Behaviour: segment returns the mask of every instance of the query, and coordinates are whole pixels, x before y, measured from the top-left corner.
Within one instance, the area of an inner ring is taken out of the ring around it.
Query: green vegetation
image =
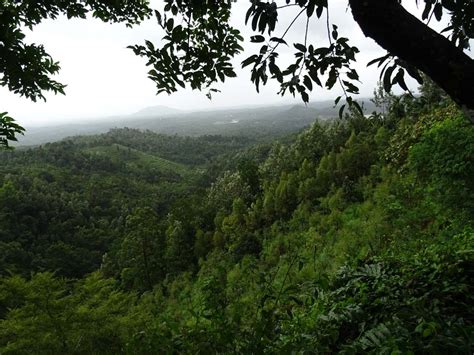
[[[217,156],[230,153],[246,146],[247,139],[226,139],[210,136],[195,138],[172,137],[134,130],[115,130],[100,136],[80,137],[46,145],[34,149],[0,152],[3,164],[0,170],[0,276],[13,272],[27,276],[32,271],[54,271],[58,275],[70,277],[80,277],[100,267],[104,253],[110,249],[112,243],[125,233],[127,216],[137,207],[148,206],[162,217],[166,216],[174,202],[206,187],[208,178],[205,167],[215,165]]]
[[[89,354],[244,353],[302,353],[473,354],[474,293],[472,287],[474,264],[474,126],[447,100],[430,101],[427,94],[419,98],[385,96],[384,113],[365,118],[354,112],[343,120],[317,122],[301,133],[271,144],[254,144],[251,139],[213,136],[196,137],[172,137],[130,129],[114,130],[105,135],[76,138],[23,151],[3,152],[0,178],[0,354],[46,353]]]
[[[374,102],[383,104],[383,113],[364,118],[360,107],[349,95],[358,93],[358,75],[353,66],[357,50],[330,21],[328,0],[288,0],[280,7],[274,2],[252,1],[246,17],[255,33],[250,42],[265,43],[241,64],[250,68],[257,91],[269,78],[278,80],[282,93],[299,94],[306,103],[314,85],[330,89],[340,83],[350,112],[343,121],[317,122],[304,132],[270,144],[253,145],[260,134],[246,137],[238,126],[236,136],[172,137],[129,129],[115,130],[100,136],[75,138],[26,150],[1,153],[0,184],[0,354],[193,353],[443,353],[473,354],[474,141],[474,128],[465,117],[472,119],[474,71],[472,59],[464,52],[473,36],[471,1],[424,0],[423,21],[449,16],[448,40],[413,17],[395,0],[349,0],[352,16],[364,33],[390,52],[370,62],[380,66],[386,92],[396,83],[406,90],[405,73],[421,82],[420,70],[426,73],[467,111],[463,114],[433,87],[425,86],[421,97],[379,95]],[[51,78],[60,68],[41,45],[25,43],[24,30],[61,15],[71,18],[97,17],[103,21],[136,25],[153,14],[166,34],[159,49],[150,41],[131,47],[135,54],[148,58],[149,76],[157,85],[158,92],[175,92],[178,86],[217,92],[213,85],[236,75],[230,60],[242,50],[240,32],[230,25],[232,1],[165,1],[163,10],[153,11],[145,1],[6,1],[0,2],[0,85],[33,101],[44,98],[44,92],[64,93],[65,86]],[[292,25],[301,14],[307,19],[302,43],[294,43],[295,57],[291,63],[281,63],[276,50]],[[329,47],[317,47],[308,42],[310,19],[326,16]],[[0,147],[6,147],[24,131],[7,113],[0,113]],[[292,6],[299,10],[288,28],[277,33],[278,14]]]

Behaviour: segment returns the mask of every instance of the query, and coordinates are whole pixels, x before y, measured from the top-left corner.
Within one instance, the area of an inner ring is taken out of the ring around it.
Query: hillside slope
[[[474,258],[474,126],[450,102],[428,102],[422,98],[395,98],[388,115],[368,118],[354,114],[341,121],[318,122],[289,141],[235,149],[241,140],[231,140],[226,147],[220,136],[203,154],[213,156],[208,165],[179,164],[195,178],[170,179],[166,174],[155,182],[139,175],[141,164],[172,169],[179,160],[168,159],[186,139],[179,138],[169,147],[165,138],[155,135],[161,142],[153,145],[152,133],[126,130],[103,136],[66,141],[31,151],[8,154],[0,176],[0,259],[2,274],[0,280],[0,353],[103,353],[144,354],[159,353],[210,354],[219,353],[272,354],[277,353],[472,354],[474,331],[474,293],[472,288]],[[127,136],[138,138],[127,161]],[[195,146],[206,147],[210,140],[191,139]],[[213,155],[217,145],[225,154]]]

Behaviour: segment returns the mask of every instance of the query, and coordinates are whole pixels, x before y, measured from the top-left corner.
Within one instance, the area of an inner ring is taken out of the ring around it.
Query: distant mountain
[[[132,116],[137,117],[147,117],[166,116],[179,114],[183,114],[185,112],[184,111],[176,109],[161,105],[155,105],[157,106],[153,106],[145,108],[133,114],[132,115]]]
[[[193,136],[212,135],[235,136],[242,136],[265,139],[273,138],[298,131],[309,125],[317,119],[324,120],[337,117],[339,108],[334,106],[334,101],[327,101],[313,102],[307,105],[300,104],[294,105],[274,105],[251,107],[241,107],[221,108],[193,112],[162,106],[156,106],[145,108],[131,115],[102,118],[84,123],[78,123],[44,127],[28,127],[24,136],[20,136],[17,145],[25,146],[42,144],[57,141],[70,136],[99,134],[108,132],[111,128],[121,128],[126,127],[152,131],[170,135]],[[360,98],[359,101],[364,109],[364,114],[369,114],[377,109],[368,98]]]

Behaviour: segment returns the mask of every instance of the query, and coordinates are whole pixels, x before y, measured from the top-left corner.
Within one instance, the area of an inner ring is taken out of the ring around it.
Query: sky
[[[253,34],[250,28],[244,25],[245,13],[249,5],[248,1],[238,0],[234,5],[232,19],[234,26],[241,30],[246,41],[244,53],[234,59],[237,74],[237,78],[229,79],[223,84],[217,85],[221,92],[214,95],[212,101],[207,99],[204,92],[182,90],[171,95],[163,94],[156,96],[156,86],[148,77],[144,59],[136,56],[127,46],[133,44],[141,44],[146,38],[159,45],[163,33],[153,18],[131,29],[122,24],[107,24],[95,19],[79,20],[58,19],[45,21],[27,33],[26,41],[44,44],[46,50],[53,58],[61,63],[61,72],[53,78],[66,84],[66,96],[46,93],[47,101],[34,103],[11,93],[6,88],[0,87],[0,111],[6,111],[22,125],[33,126],[88,121],[102,117],[131,114],[146,107],[161,105],[184,110],[197,110],[249,105],[300,103],[300,98],[293,99],[288,94],[284,97],[278,96],[278,83],[272,81],[257,94],[251,81],[248,68],[240,69],[240,61],[259,50],[261,44],[249,44],[249,37]],[[365,37],[353,19],[346,1],[330,1],[330,21],[339,25],[339,35],[349,37],[352,44],[360,49],[355,67],[359,73],[361,81],[361,97],[370,97],[378,81],[379,72],[373,67],[366,68],[367,62],[386,53],[371,40]],[[315,19],[310,22],[309,42],[318,45],[327,46],[326,23]],[[333,99],[341,94],[341,89],[336,86],[331,92],[320,88],[312,90],[310,101]],[[288,43],[302,42],[305,23],[303,19],[296,23],[286,38]],[[281,34],[293,17],[292,8],[279,12],[279,21],[275,35]],[[295,50],[291,47],[279,46],[282,60],[291,60]],[[160,8],[161,0],[150,1],[152,6]],[[416,87],[415,82],[409,82],[412,88]],[[416,10],[415,6],[410,6],[411,11]]]

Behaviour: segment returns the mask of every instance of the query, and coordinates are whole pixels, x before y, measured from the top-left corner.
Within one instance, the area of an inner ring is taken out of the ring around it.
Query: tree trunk
[[[390,53],[411,64],[426,74],[444,90],[457,103],[467,112],[472,120],[474,111],[474,60],[454,45],[451,41],[434,31],[408,12],[400,5],[398,0],[349,0],[354,19],[359,25],[366,36],[371,38]]]

